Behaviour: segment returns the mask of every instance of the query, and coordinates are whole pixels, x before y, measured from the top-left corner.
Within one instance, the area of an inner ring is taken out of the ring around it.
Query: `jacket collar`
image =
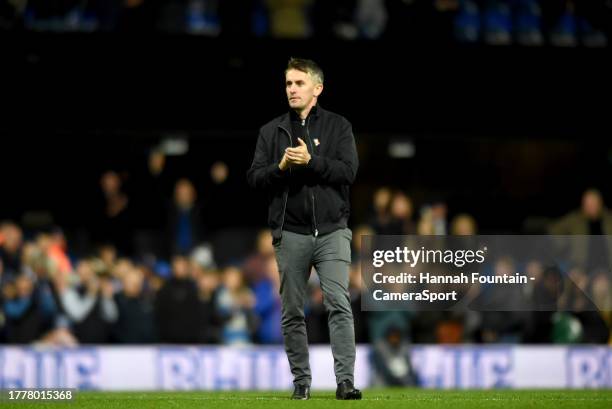
[[[294,111],[290,110],[286,114],[282,116],[278,126],[283,128],[287,130],[291,130],[291,121],[295,114]],[[309,113],[309,117],[318,117],[325,110],[317,103],[311,110]]]

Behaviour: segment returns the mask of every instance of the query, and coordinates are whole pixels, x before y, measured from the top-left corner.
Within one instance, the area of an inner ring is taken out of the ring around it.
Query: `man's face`
[[[292,69],[286,72],[286,91],[289,104],[292,109],[300,111],[314,104],[314,98],[319,96],[322,91],[324,85],[314,82],[312,77],[308,74],[298,70]]]
[[[584,193],[582,200],[582,211],[589,219],[593,220],[597,220],[600,216],[603,209],[603,201],[600,194],[594,191],[588,191]]]

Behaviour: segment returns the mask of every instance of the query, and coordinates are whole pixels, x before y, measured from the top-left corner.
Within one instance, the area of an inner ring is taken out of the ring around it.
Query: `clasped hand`
[[[307,165],[311,158],[311,156],[304,141],[300,138],[298,138],[298,142],[299,146],[286,148],[284,155],[279,166],[282,171],[286,169],[292,165]]]

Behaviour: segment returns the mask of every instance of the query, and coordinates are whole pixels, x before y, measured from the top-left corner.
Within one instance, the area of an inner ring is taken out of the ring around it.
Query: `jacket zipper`
[[[318,228],[316,218],[315,204],[314,187],[310,189],[311,194],[313,222],[314,232],[314,236],[317,237],[318,235]],[[314,154],[314,150],[310,136],[309,131],[308,124],[310,117],[310,115],[306,120],[306,133],[311,150],[311,153]]]
[[[286,188],[284,194],[284,202],[282,216],[282,220],[280,228],[281,234],[282,236],[282,230],[284,226],[285,217],[286,209],[288,198],[288,188]],[[289,144],[292,148],[292,138],[290,132],[286,129],[280,125],[278,125],[280,129],[282,129],[287,135],[289,139]],[[291,173],[291,169],[289,166],[289,170]]]

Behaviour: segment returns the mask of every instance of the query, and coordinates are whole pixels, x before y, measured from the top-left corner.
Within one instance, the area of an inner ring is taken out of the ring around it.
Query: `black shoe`
[[[347,380],[340,383],[337,388],[336,393],[336,399],[343,400],[361,400],[362,394],[360,390],[354,388],[353,383]]]
[[[291,399],[294,400],[306,400],[310,399],[310,387],[308,386],[300,385],[296,385],[292,396]]]

